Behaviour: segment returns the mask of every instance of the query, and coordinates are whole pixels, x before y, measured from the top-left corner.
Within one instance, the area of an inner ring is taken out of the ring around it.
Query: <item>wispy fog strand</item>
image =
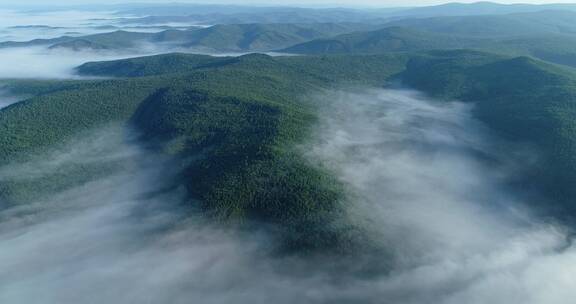
[[[389,272],[368,276],[354,276],[323,272],[325,265],[293,258],[272,256],[268,250],[272,239],[262,232],[240,232],[216,226],[181,204],[182,190],[164,187],[173,172],[165,160],[141,148],[123,131],[113,128],[82,136],[68,145],[21,163],[16,163],[0,168],[0,183],[41,179],[75,167],[114,164],[116,169],[53,194],[38,197],[31,204],[3,207],[0,213],[0,302],[15,304],[125,303],[303,303],[482,304],[487,303],[568,304],[574,297],[576,253],[561,228],[536,221],[503,185],[516,166],[512,160],[515,152],[502,154],[501,147],[483,126],[471,117],[470,107],[459,103],[441,103],[412,92],[387,90],[332,91],[316,98],[322,114],[316,135],[306,149],[310,159],[330,168],[350,189],[350,213],[368,223],[379,241],[386,245],[392,255],[375,258],[392,259]]]
[[[396,90],[335,91],[319,98],[324,109],[317,142],[308,153],[312,158],[325,164],[352,190],[351,203],[356,213],[371,220],[373,228],[394,254],[393,269],[389,275],[371,282],[357,295],[376,301],[376,296],[388,303],[568,303],[576,294],[570,286],[576,286],[575,264],[576,254],[561,228],[541,223],[527,213],[505,185],[507,179],[519,165],[514,161],[524,155],[515,151],[493,137],[472,115],[470,106],[462,103],[435,101],[415,92]]]

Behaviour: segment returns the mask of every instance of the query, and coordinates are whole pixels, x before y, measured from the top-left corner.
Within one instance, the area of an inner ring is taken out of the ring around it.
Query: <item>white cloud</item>
[[[3,68],[0,71],[0,78],[69,78],[73,77],[73,71],[75,67],[89,61],[109,60],[128,57],[120,55],[108,53],[88,52],[78,52],[62,50],[50,50],[45,47],[30,47],[28,48],[10,48],[0,49],[0,64]]]
[[[536,216],[531,216],[503,185],[519,164],[515,160],[527,158],[518,156],[514,148],[502,149],[506,144],[498,143],[481,124],[473,118],[467,104],[434,101],[414,92],[389,90],[335,91],[319,98],[324,106],[320,128],[309,155],[332,169],[353,192],[351,204],[358,214],[370,218],[374,229],[392,252],[392,272],[384,277],[367,282],[354,293],[359,299],[381,299],[386,303],[423,304],[492,303],[496,304],[517,303],[570,303],[576,293],[570,286],[576,283],[576,276],[573,270],[576,252],[562,228],[540,222]]]
[[[14,96],[10,94],[0,86],[0,109],[1,109],[19,101],[23,99],[23,97],[19,96]]]
[[[99,30],[94,27],[110,23],[111,22],[103,20],[117,17],[110,12],[93,12],[71,11],[47,12],[26,12],[26,13],[0,9],[0,41],[24,41],[41,38],[53,38],[65,35],[74,36],[103,32],[103,30]]]
[[[442,105],[411,92],[378,90],[330,93],[317,98],[326,105],[317,140],[313,144],[310,156],[331,166],[342,180],[356,190],[356,214],[370,216],[381,238],[394,252],[392,272],[370,277],[324,272],[320,261],[309,262],[290,258],[273,258],[267,254],[270,240],[257,231],[249,235],[215,227],[202,218],[189,216],[179,203],[181,192],[156,191],[164,187],[158,180],[168,180],[163,170],[164,160],[126,141],[126,130],[111,128],[80,137],[67,146],[27,162],[0,168],[0,182],[45,176],[79,164],[118,163],[117,172],[42,198],[32,204],[0,210],[0,302],[17,304],[120,303],[203,303],[330,303],[339,302],[425,304],[491,303],[568,304],[574,299],[576,252],[561,229],[513,212],[514,199],[500,187],[502,172],[492,170],[473,155],[494,152],[483,128],[469,114],[469,107],[454,103]]]

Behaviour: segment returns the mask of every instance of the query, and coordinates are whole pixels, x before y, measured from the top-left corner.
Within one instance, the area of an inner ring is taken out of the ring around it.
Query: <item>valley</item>
[[[389,9],[339,9],[172,4],[82,7],[85,11],[62,10],[0,12],[0,78],[0,302],[13,303],[123,303],[189,303],[191,299],[205,303],[383,303],[529,303],[570,303],[574,278],[567,272],[576,257],[571,241],[576,223],[576,23],[576,9],[570,5],[512,5],[477,3]]]

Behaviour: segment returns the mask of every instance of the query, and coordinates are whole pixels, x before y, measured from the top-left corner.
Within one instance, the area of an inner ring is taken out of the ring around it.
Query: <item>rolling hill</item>
[[[187,30],[168,30],[157,33],[147,33],[120,31],[77,37],[61,37],[53,39],[41,39],[24,42],[0,42],[0,48],[37,46],[42,45],[47,46],[53,49],[64,48],[74,50],[90,49],[95,50],[113,50],[136,49],[145,44],[154,45],[159,48],[164,44],[169,44],[173,47],[210,50],[222,52],[239,51],[268,51],[323,37],[327,37],[355,31],[370,29],[374,26],[363,24],[341,23],[320,23],[316,24],[248,24],[218,25],[206,28],[194,28]]]
[[[35,92],[36,97],[0,110],[0,133],[8,135],[0,139],[0,164],[19,160],[66,142],[81,132],[105,125],[130,126],[141,133],[140,140],[156,152],[169,157],[180,171],[173,179],[174,186],[187,189],[187,204],[194,204],[208,217],[231,222],[251,223],[255,221],[267,222],[278,234],[282,250],[302,252],[326,251],[339,252],[355,252],[370,248],[369,235],[358,223],[346,221],[346,190],[327,170],[308,163],[294,147],[306,140],[316,119],[315,105],[310,103],[306,94],[343,85],[377,86],[399,81],[440,98],[451,99],[456,98],[476,104],[475,114],[491,128],[512,142],[532,145],[541,153],[543,161],[518,173],[516,184],[537,190],[548,200],[535,202],[541,209],[574,224],[576,193],[572,186],[576,181],[576,139],[575,130],[576,75],[571,71],[525,57],[498,56],[480,52],[455,50],[426,52],[347,56],[273,57],[253,54],[235,58],[216,58],[195,55],[173,54],[107,62],[85,64],[77,70],[86,75],[124,77],[111,80],[61,82],[15,81],[7,85],[22,92]],[[69,168],[56,176],[1,184],[0,194],[5,201],[20,205],[45,191],[51,191],[87,181],[99,168]]]
[[[544,159],[521,179],[520,186],[524,189],[541,189],[551,201],[547,203],[537,202],[537,208],[555,210],[555,214],[573,221],[576,210],[574,203],[576,192],[573,186],[576,181],[576,137],[574,133],[574,106],[576,102],[576,75],[573,71],[544,63],[527,57],[522,57],[493,61],[487,61],[476,55],[466,60],[454,59],[452,53],[442,52],[440,58],[428,58],[414,59],[402,77],[406,84],[426,91],[435,96],[444,98],[471,101],[476,105],[476,115],[489,126],[507,138],[517,142],[531,143],[541,155],[545,155]]]
[[[569,35],[563,35],[555,34],[497,38],[473,38],[464,36],[430,32],[410,28],[396,27],[388,27],[380,30],[347,34],[325,39],[317,39],[277,51],[283,53],[316,55],[321,54],[375,54],[391,52],[420,51],[458,49],[472,49],[513,56],[529,56],[561,65],[576,67],[576,37]]]
[[[383,56],[377,62],[363,63],[365,58],[332,59],[310,62],[306,58],[279,60],[263,55],[249,55],[233,59],[180,54],[159,56],[97,64],[88,64],[78,70],[93,74],[108,75],[118,71],[133,78],[68,83],[60,86],[52,82],[43,87],[35,83],[13,83],[22,93],[28,85],[39,96],[6,108],[0,112],[0,130],[9,136],[1,138],[0,151],[2,164],[60,145],[85,130],[113,124],[119,127],[129,124],[142,133],[141,139],[157,151],[170,157],[181,172],[174,180],[174,187],[182,187],[188,190],[187,204],[194,204],[208,215],[221,220],[246,222],[263,221],[278,229],[283,250],[314,251],[330,248],[336,252],[346,252],[360,246],[361,228],[344,220],[344,203],[341,185],[326,170],[310,165],[293,147],[304,140],[314,118],[313,106],[300,100],[301,93],[313,91],[340,81],[358,80],[363,83],[379,83],[401,70],[403,57]],[[56,176],[1,184],[0,191],[3,201],[21,205],[40,194],[65,188],[69,184],[86,182],[103,168],[80,167],[63,171]],[[37,113],[42,113],[43,119],[37,119]]]
[[[423,31],[455,35],[459,35],[465,37],[499,37],[522,36],[553,34],[559,34],[572,35],[576,34],[576,24],[572,21],[576,19],[576,11],[558,10],[544,11],[503,15],[458,16],[447,16],[428,18],[412,18],[395,21],[386,24],[389,26],[397,26],[410,28]]]
[[[327,9],[292,8],[288,7],[258,7],[236,6],[167,4],[151,6],[115,7],[113,9],[127,14],[145,16],[140,18],[131,18],[123,20],[126,24],[168,24],[172,23],[193,24],[205,24],[209,25],[218,24],[269,23],[304,23],[337,22],[381,23],[392,20],[449,16],[468,16],[501,15],[520,13],[531,13],[545,11],[567,11],[576,12],[576,6],[572,4],[545,4],[541,5],[523,4],[503,4],[492,2],[478,2],[474,3],[449,3],[440,5],[417,7],[397,7],[378,9],[351,9],[347,8]]]
[[[471,48],[485,42],[475,39],[469,39],[447,35],[430,33],[399,27],[388,27],[380,30],[365,32],[357,32],[338,36],[326,39],[319,39],[296,45],[279,51],[281,52],[299,54],[369,54],[391,52],[398,52],[440,49],[452,49]]]
[[[316,8],[270,7],[247,7],[239,6],[235,7],[223,6],[192,6],[175,5],[162,8],[149,8],[124,11],[131,15],[135,14],[145,16],[140,18],[126,18],[121,21],[126,24],[154,25],[175,23],[208,25],[221,24],[243,24],[262,23],[267,24],[288,23],[381,23],[386,18],[386,13],[375,13],[369,10],[365,10],[341,8]],[[397,11],[393,9],[383,11]]]
[[[445,16],[467,16],[490,15],[505,15],[517,13],[527,13],[545,11],[560,10],[576,12],[576,5],[572,4],[542,4],[538,5],[530,4],[507,4],[485,1],[471,3],[461,3],[455,2],[432,6],[428,6],[413,8],[409,8],[389,14],[396,17],[407,18],[438,17]]]

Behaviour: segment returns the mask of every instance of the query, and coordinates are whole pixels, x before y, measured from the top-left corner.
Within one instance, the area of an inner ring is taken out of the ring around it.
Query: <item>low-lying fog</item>
[[[248,235],[212,226],[204,219],[191,217],[188,209],[178,203],[182,193],[178,190],[166,190],[162,182],[169,179],[169,171],[163,170],[166,162],[127,140],[128,135],[114,127],[83,136],[65,147],[37,157],[28,162],[13,164],[0,168],[0,183],[40,180],[71,168],[95,165],[108,168],[111,163],[117,168],[108,174],[85,184],[72,187],[59,193],[39,198],[34,203],[21,206],[2,206],[0,213],[0,303],[22,304],[113,303],[123,304],[134,303],[284,303],[323,302],[332,295],[317,288],[332,288],[328,277],[321,274],[295,277],[291,269],[297,266],[289,259],[273,259],[268,256],[270,240],[262,233],[253,232]]]
[[[111,12],[67,11],[37,12],[24,12],[5,10],[0,10],[0,42],[9,41],[27,41],[35,39],[48,39],[63,36],[80,36],[89,34],[102,33],[114,31],[114,20],[120,17]],[[108,60],[126,58],[141,55],[158,53],[159,51],[146,48],[129,53],[97,52],[78,52],[62,50],[49,50],[47,45],[21,48],[0,48],[0,78],[69,78],[74,77],[73,72],[74,67],[89,61]],[[148,31],[162,31],[159,29],[144,29]]]
[[[74,68],[86,62],[112,60],[177,52],[218,56],[240,56],[248,53],[237,53],[221,52],[203,49],[183,48],[168,44],[155,44],[143,42],[131,49],[113,50],[86,50],[78,51],[62,49],[50,49],[48,45],[41,45],[26,47],[20,47],[0,48],[0,80],[5,79],[50,79],[81,78],[74,73]],[[117,25],[114,20],[119,17],[110,13],[78,12],[59,12],[28,14],[6,11],[0,11],[0,41],[26,41],[34,39],[44,39],[58,37],[63,35],[74,36],[79,36],[96,33],[108,33],[118,30],[105,27]],[[121,28],[125,30],[134,31],[160,32],[166,28]],[[285,55],[287,54],[267,53],[272,56]],[[75,28],[74,32],[69,32],[71,28]],[[97,19],[106,17],[108,19]]]
[[[65,11],[41,12],[43,11],[32,12],[28,11],[24,12],[11,10],[3,10],[0,6],[0,42],[7,41],[26,41],[41,38],[43,39],[54,38],[65,35],[74,36],[109,31],[98,27],[109,25],[113,19],[119,17],[110,12]]]
[[[86,184],[42,198],[30,205],[7,208],[0,212],[0,302],[13,304],[122,303],[394,303],[401,304],[447,303],[542,304],[569,303],[576,295],[576,273],[571,269],[576,263],[576,254],[561,228],[541,223],[522,208],[522,203],[502,185],[518,165],[514,151],[502,156],[500,145],[470,114],[470,107],[459,103],[444,103],[430,100],[414,92],[375,89],[371,90],[331,92],[315,97],[321,106],[321,118],[315,138],[305,149],[310,159],[331,168],[351,189],[350,213],[371,221],[373,229],[393,252],[393,267],[390,272],[377,277],[333,277],[310,268],[304,274],[291,271],[297,261],[267,257],[268,239],[261,233],[245,235],[211,226],[200,218],[181,218],[187,212],[177,202],[181,194],[178,190],[165,191],[160,180],[166,180],[165,161],[145,151],[128,139],[128,135],[115,129],[101,130],[29,162],[0,167],[0,183],[47,176],[72,166],[119,163],[117,170]]]
[[[130,49],[114,50],[86,50],[78,51],[62,49],[50,49],[48,45],[39,45],[27,47],[20,47],[0,48],[0,79],[37,78],[46,79],[79,78],[74,72],[74,68],[86,62],[112,60],[151,55],[178,52],[219,56],[240,56],[248,53],[229,53],[203,49],[183,48],[168,44],[155,44],[143,42]],[[0,42],[13,41],[28,41],[36,39],[47,39],[65,36],[77,37],[92,34],[113,32],[119,30],[123,30],[135,32],[161,32],[168,28],[175,29],[189,29],[191,25],[129,25],[119,22],[130,16],[120,15],[114,12],[73,11],[27,12],[4,10],[0,9]],[[271,56],[284,55],[270,52]]]
[[[110,51],[76,51],[59,49],[57,50],[51,50],[44,46],[8,48],[0,49],[0,80],[5,79],[79,79],[84,78],[75,74],[75,68],[87,62],[114,60],[143,56],[175,52],[179,52],[195,54],[202,54],[216,56],[241,56],[248,53],[212,53],[205,50],[200,51],[196,51],[192,49],[185,49],[175,48],[165,45],[159,45],[143,44],[138,49],[130,50],[124,50],[120,52]],[[266,53],[274,57],[286,54]]]
[[[356,213],[371,219],[375,230],[380,232],[383,240],[394,252],[393,270],[388,276],[372,281],[351,292],[360,298],[387,303],[569,303],[576,295],[576,274],[572,268],[576,261],[576,251],[562,229],[539,221],[524,210],[516,195],[505,188],[507,178],[534,160],[534,156],[514,149],[492,137],[482,124],[472,118],[470,106],[459,102],[445,103],[431,100],[415,92],[388,90],[366,90],[355,92],[333,92],[321,98],[326,106],[316,145],[309,152],[312,157],[332,168],[354,193],[353,205]]]
[[[20,96],[14,96],[10,94],[0,86],[0,109],[4,108],[10,105],[20,101],[24,99],[24,97]]]
[[[74,11],[70,10],[66,11],[26,11],[4,10],[0,7],[0,42],[9,41],[27,41],[35,39],[45,39],[56,38],[62,36],[78,36],[108,32],[117,30],[121,30],[143,32],[158,32],[166,29],[166,25],[141,25],[137,24],[131,25],[126,24],[121,21],[131,17],[111,11]],[[174,28],[187,28],[191,25],[186,24],[182,24],[178,26],[170,26]]]
[[[49,50],[47,47],[40,46],[36,47],[16,48],[8,48],[0,49],[0,65],[3,67],[0,70],[0,79],[53,79],[80,78],[74,73],[74,69],[81,64],[92,61],[97,61],[112,60],[133,57],[136,55],[131,55],[97,52],[77,52],[65,50]]]
[[[120,29],[134,31],[159,32],[165,29],[149,27],[122,27],[114,21],[121,17],[111,12],[72,11],[35,12],[24,12],[0,10],[0,42],[7,41],[27,41],[35,39],[48,39],[63,36],[79,36],[91,34],[112,32]],[[125,50],[121,52],[87,51],[50,50],[47,45],[42,46],[7,48],[0,48],[0,79],[5,78],[72,78],[76,77],[73,72],[74,68],[86,62],[119,59],[164,53],[172,51],[169,47],[165,46],[142,45],[132,50]]]

